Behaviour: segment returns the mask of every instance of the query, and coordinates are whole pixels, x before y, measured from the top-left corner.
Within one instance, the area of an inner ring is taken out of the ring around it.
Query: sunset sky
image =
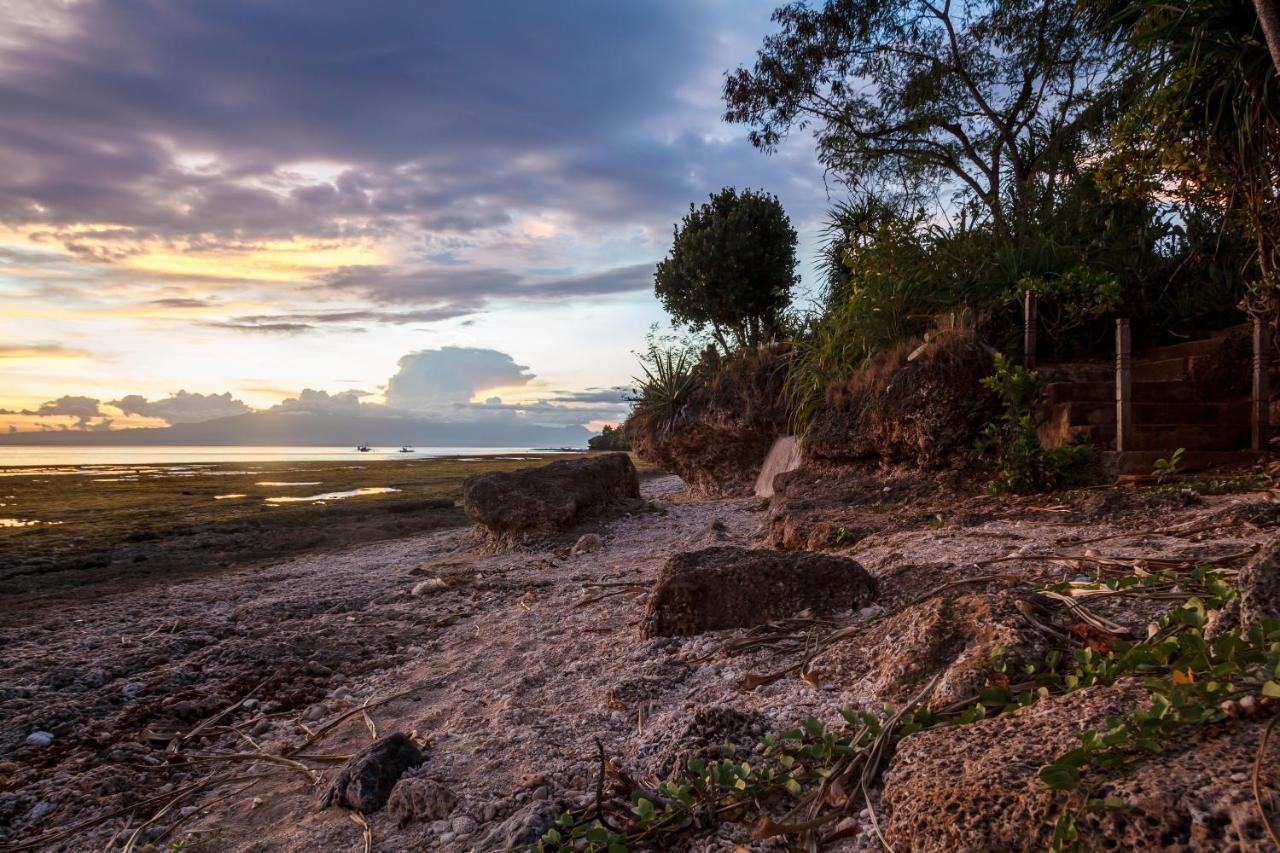
[[[808,140],[798,137],[770,158],[750,148],[744,129],[719,122],[723,72],[752,58],[776,3],[727,0],[411,3],[407,2],[0,0],[0,429],[98,429],[186,422],[276,406],[320,411],[370,406],[465,417],[472,411],[516,407],[538,423],[601,423],[625,412],[610,387],[627,383],[648,327],[664,316],[652,293],[652,272],[686,206],[726,184],[777,192],[801,233],[802,273],[808,273],[827,195]]]

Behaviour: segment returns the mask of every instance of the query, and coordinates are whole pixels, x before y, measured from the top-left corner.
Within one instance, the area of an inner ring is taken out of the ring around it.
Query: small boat
[[[362,444],[357,446],[356,450],[363,453],[370,452],[372,448],[366,444]]]
[[[407,446],[402,446],[399,451],[401,453],[410,453],[415,452],[414,449]]]

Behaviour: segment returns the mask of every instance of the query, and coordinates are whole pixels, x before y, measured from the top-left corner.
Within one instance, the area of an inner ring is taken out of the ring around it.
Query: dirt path
[[[747,739],[810,714],[831,720],[840,706],[863,698],[785,678],[750,692],[741,687],[744,674],[773,671],[792,658],[766,650],[733,657],[716,654],[732,632],[679,640],[637,638],[644,591],[671,553],[717,544],[758,545],[768,519],[755,500],[686,501],[674,477],[646,481],[644,494],[667,511],[628,516],[602,528],[603,550],[571,558],[538,551],[486,553],[467,530],[448,531],[53,608],[24,624],[0,627],[0,844],[11,845],[50,835],[151,797],[155,802],[43,845],[45,849],[84,850],[123,846],[144,819],[172,800],[173,808],[137,835],[137,843],[182,839],[207,850],[359,850],[363,831],[344,812],[318,806],[338,759],[361,748],[376,733],[415,732],[430,745],[418,774],[440,780],[459,800],[444,819],[414,821],[400,829],[386,810],[368,818],[375,850],[473,850],[487,830],[541,802],[589,802],[594,785],[596,737],[609,755],[640,776],[661,772],[687,743],[689,721],[697,709],[728,707],[723,735]],[[858,557],[880,580],[886,605],[955,579],[981,574],[980,561],[1012,554],[1067,553],[1074,541],[1119,531],[1109,521],[1040,514],[1033,519],[980,520],[971,526],[885,531],[860,542]],[[195,765],[164,761],[166,744],[227,707],[233,710],[184,744],[185,753],[284,752],[361,702],[399,697],[344,720],[307,751],[319,785],[292,766],[220,758]],[[1266,534],[1262,524],[1206,540],[1136,534],[1092,547],[1111,553],[1216,555],[1248,547]],[[1255,498],[1237,496],[1166,512],[1153,522],[1168,525]],[[745,828],[726,824],[713,836],[692,842],[692,850],[730,849],[749,840]],[[217,772],[241,781],[177,797]],[[1050,571],[1048,561],[1012,561],[1004,571]],[[48,747],[24,745],[34,731],[54,735]]]

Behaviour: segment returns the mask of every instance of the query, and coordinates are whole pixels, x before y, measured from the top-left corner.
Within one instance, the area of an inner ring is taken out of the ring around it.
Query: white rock
[[[457,836],[464,836],[473,833],[477,827],[476,821],[472,818],[466,815],[462,815],[453,819],[452,824],[453,833]]]
[[[441,578],[435,577],[418,583],[413,586],[410,592],[411,596],[418,597],[429,593],[447,588],[447,583]]]
[[[602,542],[599,536],[593,533],[589,533],[581,536],[574,545],[571,552],[575,556],[594,552],[602,549]]]
[[[29,734],[25,741],[26,745],[39,748],[44,748],[50,746],[54,739],[54,734],[44,731],[37,731]]]

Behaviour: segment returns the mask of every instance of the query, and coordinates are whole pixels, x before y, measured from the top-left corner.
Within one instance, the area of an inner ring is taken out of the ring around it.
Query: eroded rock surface
[[[463,507],[466,513],[496,540],[508,544],[559,532],[589,518],[600,518],[627,506],[640,498],[637,473],[629,457],[622,452],[593,457],[558,461],[542,466],[511,471],[480,474],[468,478],[463,485]]]
[[[769,722],[762,714],[741,711],[730,707],[712,706],[697,709],[686,723],[659,736],[654,744],[656,770],[662,778],[678,776],[686,770],[689,759],[694,758],[710,763],[724,757],[725,744],[729,744],[749,755],[757,747],[762,737],[768,732]]]
[[[423,762],[423,754],[410,738],[402,733],[395,733],[378,740],[352,757],[342,769],[324,800],[324,806],[336,805],[365,813],[377,812],[386,804],[394,786],[406,770]]]
[[[1059,813],[1080,803],[1067,794],[1050,790],[1037,779],[1038,769],[1079,744],[1080,734],[1100,728],[1109,717],[1121,717],[1150,702],[1148,692],[1133,680],[1047,699],[1018,711],[970,724],[928,730],[902,740],[886,774],[883,803],[887,812],[886,839],[897,850],[1047,850]],[[1251,766],[1265,721],[1235,720],[1197,728],[1165,743],[1165,751],[1117,771],[1098,771],[1096,797],[1120,797],[1125,807],[1080,816],[1077,826],[1085,850],[1272,850],[1250,790]],[[1273,739],[1264,766],[1274,768],[1280,761],[1280,742]],[[1264,797],[1274,797],[1278,790],[1273,774],[1264,781]]]
[[[706,631],[748,627],[808,610],[819,614],[859,608],[872,601],[877,583],[856,561],[843,557],[766,549],[715,547],[676,555],[668,560],[648,600],[642,631],[643,637],[695,635]]]
[[[1214,620],[1207,632],[1212,636],[1241,628],[1248,629],[1261,624],[1264,619],[1280,619],[1280,537],[1275,537],[1264,545],[1241,570],[1238,579],[1239,598],[1232,600]]]
[[[387,809],[400,828],[414,821],[432,821],[444,819],[451,813],[457,802],[457,797],[452,791],[432,778],[403,778],[393,786],[387,804]]]
[[[1048,649],[1045,634],[1035,624],[1047,625],[1051,618],[1037,598],[1020,590],[1008,590],[993,594],[943,594],[911,606],[824,650],[813,659],[808,672],[818,683],[864,694],[879,702],[902,703],[916,696],[935,676],[939,676],[928,702],[937,708],[975,695],[988,681],[997,649],[1014,659],[1039,660]]]

